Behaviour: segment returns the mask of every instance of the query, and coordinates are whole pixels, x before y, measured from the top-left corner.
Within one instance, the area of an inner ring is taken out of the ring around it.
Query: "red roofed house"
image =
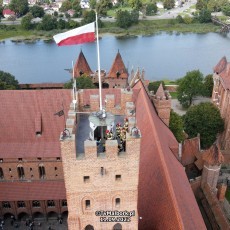
[[[230,86],[230,62],[227,62],[227,61],[226,57],[223,57],[215,67],[214,70],[213,76],[214,84],[212,96],[213,103],[219,108],[221,115],[225,122],[225,129],[223,133],[221,135],[220,141],[221,149],[225,150],[226,152],[230,154],[230,92],[229,94]]]
[[[3,12],[2,13],[5,18],[8,18],[12,16],[15,16],[15,12],[9,9],[3,9]]]
[[[0,97],[1,104],[0,115],[0,125],[2,134],[0,136],[0,216],[6,219],[12,215],[17,219],[54,218],[67,216],[67,209],[66,194],[64,182],[59,137],[64,128],[65,121],[64,116],[60,117],[53,114],[63,109],[62,104],[66,115],[72,98],[70,90],[0,90]]]

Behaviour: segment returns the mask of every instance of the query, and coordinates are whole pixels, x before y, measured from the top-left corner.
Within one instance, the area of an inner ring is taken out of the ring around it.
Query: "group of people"
[[[128,129],[129,123],[128,125],[128,120],[126,117],[124,120],[124,124],[122,127],[121,123],[117,123],[116,126],[116,134],[115,136],[118,142],[118,150],[119,152],[126,151],[126,133],[130,130]],[[113,131],[111,130],[106,130],[106,135],[105,139],[107,140],[111,140],[115,139],[114,136]]]

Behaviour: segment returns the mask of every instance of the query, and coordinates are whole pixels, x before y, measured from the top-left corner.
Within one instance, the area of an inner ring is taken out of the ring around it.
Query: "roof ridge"
[[[159,138],[159,137],[154,131],[153,133],[154,139],[156,142],[157,147],[159,151],[158,151],[161,162],[164,169],[163,173],[164,173],[170,193],[171,199],[174,205],[177,216],[178,222],[182,229],[184,228],[183,223],[183,219],[180,213],[179,211],[178,213],[179,207],[176,201],[177,201],[171,180],[169,179],[170,177],[169,171],[168,170],[164,159],[165,159]],[[150,118],[150,123],[149,125],[153,127],[154,130],[157,130],[152,118],[151,114],[149,109],[148,110],[144,112],[146,112]],[[142,100],[144,101],[142,102],[146,104],[146,108],[149,108],[146,100]],[[143,87],[142,89],[144,88],[144,86],[142,80],[141,83]],[[149,98],[147,93],[145,89],[145,94]],[[140,94],[141,92],[142,90],[140,90]],[[170,148],[169,148],[171,152],[172,152]],[[172,155],[174,156],[173,152]]]

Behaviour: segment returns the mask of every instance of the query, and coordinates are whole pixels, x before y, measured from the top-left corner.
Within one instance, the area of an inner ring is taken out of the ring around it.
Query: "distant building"
[[[118,52],[113,63],[111,68],[107,74],[106,71],[102,69],[101,72],[101,80],[103,88],[123,88],[127,87],[128,83],[128,73],[121,56],[119,52],[118,50]],[[74,76],[75,78],[79,77],[83,74],[87,74],[86,75],[91,77],[92,80],[95,85],[98,85],[98,73],[97,71],[93,72],[90,67],[82,51],[81,51],[76,62],[74,66]]]
[[[15,12],[9,9],[3,9],[3,13],[2,11],[3,16],[7,19],[13,16],[16,16]]]

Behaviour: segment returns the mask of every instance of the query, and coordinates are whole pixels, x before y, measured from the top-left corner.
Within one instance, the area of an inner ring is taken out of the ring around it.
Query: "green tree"
[[[14,76],[9,73],[2,71],[0,71],[0,90],[9,90],[18,89],[19,87],[18,82],[15,78]]]
[[[59,19],[57,23],[57,28],[62,30],[63,29],[67,28],[68,27],[67,24],[69,23],[62,19]]]
[[[158,9],[156,3],[156,2],[152,3],[148,3],[146,6],[146,14],[147,16],[151,16],[156,14]]]
[[[222,8],[222,12],[227,16],[230,16],[230,3],[225,4]]]
[[[204,79],[203,88],[202,95],[207,97],[211,97],[212,95],[213,87],[214,83],[213,82],[213,78],[211,74],[209,75],[207,75]]]
[[[154,91],[155,94],[158,89],[161,83],[162,83],[163,88],[165,91],[165,85],[164,81],[152,81],[154,82],[150,82],[148,86],[148,90],[150,91]]]
[[[197,11],[198,10],[206,9],[207,7],[208,0],[197,0],[196,7]]]
[[[127,10],[123,11],[122,10],[118,10],[116,14],[116,21],[117,27],[118,25],[121,29],[122,28],[126,29],[132,25],[131,15],[130,14]]]
[[[193,100],[195,96],[201,95],[203,83],[203,75],[199,70],[195,70],[193,71],[187,72],[186,76],[179,80],[178,82],[178,86],[177,90],[178,96],[177,96],[180,103],[183,107],[187,108],[191,105]]]
[[[183,129],[183,120],[181,116],[176,113],[172,110],[171,109],[170,115],[169,128],[173,133],[177,140],[179,142],[183,141],[185,137]]]
[[[200,134],[201,142],[201,147],[204,148],[209,148],[214,142],[216,140],[217,134],[223,132],[224,128],[224,122],[217,107],[216,107],[211,103],[207,102],[209,103],[202,103],[198,105],[190,107],[186,114],[184,116],[184,123],[185,131],[189,136],[191,138],[196,137],[198,133]]]
[[[89,1],[91,9],[95,9],[96,7],[96,5],[97,1],[95,0],[91,0]]]
[[[9,8],[15,12],[17,16],[21,16],[26,14],[29,10],[28,1],[26,0],[11,0],[10,5],[9,3]]]
[[[84,74],[80,76],[81,77],[76,78],[76,85],[78,89],[88,89],[95,88],[95,86],[92,81],[92,79]]]
[[[137,24],[138,23],[139,15],[139,11],[135,9],[136,10],[132,10],[130,14],[130,16],[132,24]]]
[[[45,15],[42,20],[41,25],[41,29],[48,31],[52,30],[57,28],[57,19],[53,16],[49,15]]]
[[[177,22],[180,23],[184,23],[183,17],[180,15],[179,14],[176,18]]]
[[[38,17],[42,18],[43,17],[45,13],[43,8],[37,5],[35,5],[31,7],[30,10],[30,11],[34,18]]]
[[[168,10],[174,8],[175,4],[175,0],[164,0],[163,3],[164,8]]]
[[[129,5],[134,9],[139,10],[142,6],[142,1],[140,0],[129,0]]]
[[[107,15],[107,11],[113,7],[111,6],[113,6],[111,1],[109,0],[100,0],[96,5],[96,9],[99,15],[102,15],[106,16]]]
[[[83,19],[82,22],[81,20],[82,24],[87,24],[95,21],[96,19],[96,15],[94,10],[90,10],[92,11],[84,11],[83,14]]]
[[[67,0],[65,1],[63,1],[63,2],[59,10],[61,11],[59,12],[65,12],[71,9],[72,9],[72,5],[71,1]]]
[[[21,21],[21,25],[23,29],[28,30],[32,29],[33,27],[33,23],[32,25],[31,21],[33,18],[32,14],[30,13],[29,13],[23,17]]]
[[[200,23],[208,23],[212,21],[211,18],[211,11],[210,11],[207,9],[203,9],[201,10],[200,10],[199,14],[198,19]]]

